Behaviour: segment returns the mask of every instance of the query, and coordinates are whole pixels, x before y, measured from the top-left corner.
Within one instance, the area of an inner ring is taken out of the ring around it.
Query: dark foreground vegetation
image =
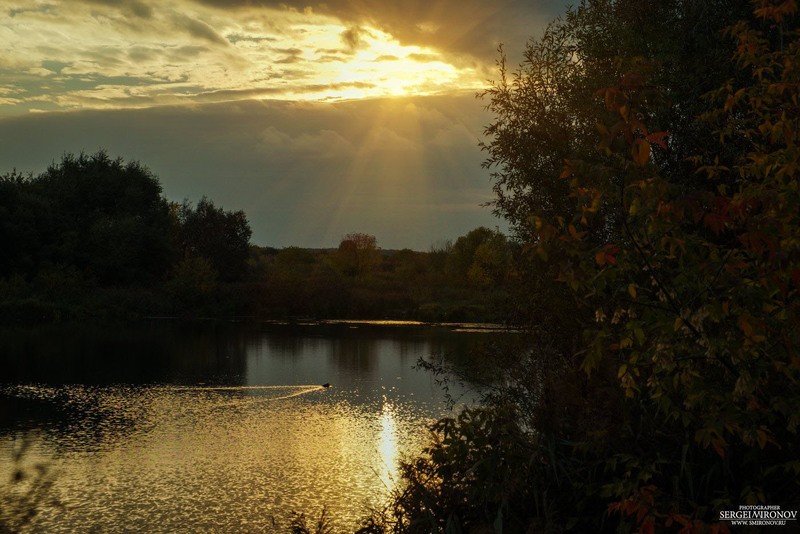
[[[53,321],[96,317],[124,319],[152,316],[221,317],[245,316],[266,319],[297,317],[361,319],[411,319],[431,321],[489,321],[502,319],[513,250],[505,236],[482,227],[428,252],[381,251],[374,236],[356,233],[345,236],[336,250],[311,250],[291,247],[280,250],[250,245],[251,229],[243,211],[225,211],[205,197],[196,204],[167,202],[157,178],[139,163],[113,159],[102,151],[93,155],[67,155],[36,177],[14,173],[0,177],[0,242],[4,243],[0,263],[0,323]]]
[[[460,302],[458,290],[443,297],[438,283],[459,270],[465,287],[500,289],[506,297],[498,316],[529,331],[522,345],[498,350],[471,379],[488,387],[485,404],[433,425],[434,438],[423,455],[402,465],[403,478],[393,501],[367,519],[361,532],[703,532],[758,531],[759,527],[732,527],[719,512],[757,504],[800,509],[800,320],[800,149],[800,38],[795,0],[730,0],[641,2],[626,0],[585,0],[529,43],[521,69],[509,72],[501,55],[499,79],[483,96],[495,118],[486,131],[487,168],[493,170],[497,212],[513,225],[513,245],[483,245],[504,240],[490,231],[463,263],[454,259],[460,240],[448,251],[379,255],[352,235],[334,252],[250,250],[248,272],[272,273],[260,281],[265,308],[292,314],[299,295],[313,295],[321,315],[343,314],[334,292],[348,290],[351,306],[367,306],[395,280],[426,280],[412,286],[430,294],[409,297],[411,302]],[[70,240],[70,224],[54,219],[61,236],[34,249],[45,256],[3,258],[5,302],[18,302],[35,285],[31,298],[84,284],[110,289],[115,260],[140,258],[145,264],[126,281],[163,285],[178,310],[227,277],[212,257],[195,253],[190,231],[181,239],[179,230],[195,210],[159,202],[148,203],[147,220],[163,221],[164,234],[142,232],[136,215],[113,224],[80,219],[84,232]],[[5,179],[2,185],[25,199],[9,203],[32,229],[57,211],[35,194],[36,180]],[[182,245],[145,258],[127,244],[151,240],[157,251],[165,234]],[[314,525],[298,515],[293,532],[330,532],[332,523],[324,517]],[[421,310],[423,306],[401,306],[399,293],[379,308]],[[66,159],[61,166],[94,165],[97,158]],[[495,258],[510,258],[510,265],[494,271]],[[81,253],[102,248],[102,258]]]
[[[501,55],[499,78],[483,96],[495,118],[486,131],[487,167],[493,171],[497,213],[509,220],[522,253],[518,262],[516,322],[529,330],[525,346],[498,351],[477,378],[494,376],[485,405],[433,425],[435,437],[424,455],[403,465],[403,483],[391,505],[368,521],[363,532],[749,532],[797,528],[794,521],[784,527],[738,526],[720,519],[720,512],[744,505],[769,505],[792,511],[800,508],[800,168],[800,39],[797,2],[790,0],[633,1],[586,0],[550,26],[542,37],[529,43],[520,70],[509,72]]]

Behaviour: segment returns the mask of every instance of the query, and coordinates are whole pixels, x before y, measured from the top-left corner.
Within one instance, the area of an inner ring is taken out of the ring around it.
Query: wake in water
[[[253,390],[289,389],[296,388],[310,389],[314,390],[321,389],[325,386],[315,385],[252,385],[248,386],[167,386],[162,389],[175,390],[204,391],[230,391]]]
[[[283,395],[273,396],[244,397],[233,401],[215,404],[212,408],[220,408],[232,406],[243,406],[275,401],[287,399],[326,389],[322,386],[318,385],[299,385],[297,386],[252,386],[228,387],[192,388],[202,391],[204,390],[233,392],[259,390],[289,390],[290,392]]]
[[[329,385],[262,385],[240,386],[152,386],[143,389],[117,385],[111,386],[89,386],[71,385],[60,387],[51,387],[36,385],[17,385],[0,387],[0,393],[23,399],[54,400],[59,399],[67,404],[83,404],[89,399],[108,398],[108,395],[126,397],[135,392],[156,392],[164,394],[200,393],[206,392],[223,394],[219,396],[224,398],[226,393],[235,394],[244,392],[248,395],[227,402],[213,403],[211,409],[235,406],[244,406],[287,399],[304,395],[326,389]],[[278,395],[254,395],[252,394],[262,392],[286,392]]]

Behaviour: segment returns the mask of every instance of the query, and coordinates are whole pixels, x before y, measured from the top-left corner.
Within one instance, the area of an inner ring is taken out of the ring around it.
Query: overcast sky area
[[[245,210],[251,223],[254,243],[267,246],[335,247],[344,234],[358,231],[375,235],[381,247],[427,250],[432,244],[455,238],[478,226],[505,227],[483,204],[492,199],[491,182],[478,145],[491,118],[475,96],[495,74],[496,47],[502,42],[512,58],[518,58],[527,39],[539,35],[547,23],[565,11],[565,0],[415,0],[388,2],[381,0],[273,1],[261,0],[0,0],[0,175],[13,169],[37,174],[66,153],[107,151],[111,156],[140,161],[158,175],[168,200],[195,202],[205,195],[228,210]]]

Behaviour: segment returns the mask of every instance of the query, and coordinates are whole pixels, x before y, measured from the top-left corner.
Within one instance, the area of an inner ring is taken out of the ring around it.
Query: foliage
[[[522,521],[532,512],[530,504],[545,505],[535,499],[535,480],[531,475],[538,463],[528,446],[529,440],[515,423],[516,415],[511,407],[507,406],[499,410],[465,409],[454,419],[442,419],[432,427],[434,440],[421,457],[403,467],[404,486],[395,513],[402,521],[402,530],[408,532],[440,532],[469,531],[480,529],[497,532],[505,526],[514,530],[523,530],[526,525]]]
[[[634,515],[640,528],[677,521],[712,521],[718,507],[800,499],[797,476],[800,469],[797,406],[800,399],[796,386],[800,377],[798,318],[800,208],[797,177],[798,75],[792,61],[800,51],[797,29],[785,30],[797,8],[791,1],[778,6],[762,2],[755,12],[758,23],[740,22],[727,30],[737,44],[736,63],[753,75],[747,83],[726,82],[708,97],[719,104],[697,119],[716,129],[721,154],[728,144],[749,147],[723,163],[717,158],[705,165],[706,153],[694,157],[699,183],[663,170],[655,153],[672,149],[666,132],[648,132],[653,89],[645,72],[633,71],[599,93],[611,122],[599,125],[601,161],[568,160],[560,178],[568,184],[571,207],[560,219],[539,217],[536,251],[553,258],[579,307],[594,311],[595,321],[583,326],[586,350],[581,367],[589,373],[607,363],[617,366],[620,386],[643,416],[656,417],[672,432],[668,443],[646,442],[653,436],[639,436],[637,454],[622,449],[612,456],[639,477],[607,481],[606,495],[621,499],[611,509]],[[687,456],[703,457],[705,448],[717,453],[692,480],[680,476]],[[683,459],[667,455],[666,444],[684,451]],[[776,30],[784,35],[780,40],[769,37]]]
[[[218,276],[216,272],[209,261],[203,257],[193,256],[186,256],[175,265],[173,272],[165,287],[179,311],[190,310],[197,310],[209,301],[217,288]]]
[[[381,259],[380,253],[375,236],[363,233],[352,233],[346,235],[341,241],[338,248],[336,256],[336,261],[342,272],[349,276],[354,277],[364,276],[370,272],[380,263]]]
[[[229,212],[216,205],[204,196],[194,208],[186,200],[179,206],[173,206],[177,220],[177,240],[184,257],[205,258],[223,282],[232,282],[242,279],[247,269],[247,262],[250,252],[249,243],[252,233],[244,211]]]
[[[312,250],[289,247],[271,254],[254,253],[258,258],[258,268],[250,273],[250,283],[258,284],[259,300],[257,315],[276,317],[296,316],[330,318],[407,319],[429,321],[495,321],[500,319],[506,288],[512,275],[511,248],[505,237],[498,233],[487,230],[492,237],[491,242],[476,255],[477,247],[467,255],[458,251],[470,267],[476,265],[483,278],[476,284],[470,277],[467,269],[459,275],[446,267],[456,249],[430,252],[380,250],[375,237],[367,234],[348,234],[336,250]]]
[[[381,251],[374,235],[359,233],[346,234],[336,250],[288,248],[280,250],[250,245],[251,229],[243,211],[226,211],[204,196],[198,203],[166,203],[157,178],[141,164],[111,158],[103,151],[93,155],[67,155],[36,177],[15,172],[0,177],[0,233],[5,249],[0,258],[0,322],[64,321],[89,316],[124,318],[148,316],[220,316],[409,319],[436,321],[495,321],[500,319],[513,271],[511,264],[512,247],[501,233],[479,227],[451,245],[427,253],[411,251]]]
[[[35,273],[42,268],[53,265],[71,265],[80,270],[83,276],[94,279],[105,285],[153,282],[167,271],[171,259],[170,224],[167,204],[161,195],[161,186],[149,170],[135,162],[125,163],[120,159],[112,160],[102,151],[90,156],[65,154],[59,164],[54,164],[36,178],[13,173],[0,179],[4,192],[0,214],[0,227],[6,247],[0,273],[8,275],[14,272]]]
[[[506,237],[498,231],[494,231],[484,227],[479,227],[458,238],[447,255],[446,269],[450,278],[480,287],[497,286],[502,284],[511,273],[511,251]]]
[[[481,528],[497,517],[482,489],[502,479],[509,499],[548,503],[544,507],[502,517],[502,528],[520,533],[527,529],[728,531],[717,511],[755,503],[796,507],[800,500],[798,416],[800,369],[798,322],[800,205],[796,132],[800,129],[797,4],[793,1],[659,2],[643,10],[638,2],[600,0],[583,2],[528,46],[525,64],[510,79],[501,55],[500,80],[486,93],[496,120],[487,128],[487,166],[494,170],[497,212],[508,219],[522,248],[514,279],[520,282],[515,320],[530,328],[530,347],[496,355],[499,372],[478,432],[473,412],[437,426],[437,439],[424,457],[405,467],[406,486],[395,505],[404,528],[420,523],[431,531]],[[490,448],[481,440],[493,434],[492,422],[502,422],[509,403],[516,412],[502,441]],[[508,464],[491,463],[498,453]],[[515,487],[515,475],[528,482]],[[494,469],[482,471],[484,460]]]
[[[12,453],[12,461],[13,467],[9,483],[0,486],[0,533],[6,533],[21,532],[29,528],[40,510],[44,505],[59,507],[63,505],[54,498],[51,491],[52,483],[52,475],[44,464],[37,464],[31,467],[24,465],[24,458],[29,446],[29,442],[23,442],[22,446],[15,447]]]
[[[93,155],[67,155],[36,177],[13,172],[0,178],[0,235],[5,249],[0,257],[0,316],[3,322],[68,320],[90,315],[125,318],[144,315],[240,313],[244,306],[241,294],[228,286],[243,279],[248,271],[250,227],[243,212],[226,212],[204,197],[195,208],[188,203],[170,206],[164,198],[158,178],[139,163],[110,158],[103,150]]]
[[[310,526],[304,513],[293,512],[291,517],[289,531],[292,534],[334,534],[333,523],[327,510],[324,506],[317,521]]]

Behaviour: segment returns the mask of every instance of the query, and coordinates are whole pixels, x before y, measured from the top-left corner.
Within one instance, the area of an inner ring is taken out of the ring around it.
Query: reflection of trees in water
[[[463,353],[471,352],[476,340],[475,334],[457,333],[442,327],[404,327],[369,324],[320,324],[296,325],[270,325],[262,328],[261,337],[255,339],[256,346],[250,348],[259,352],[266,350],[270,358],[296,360],[311,356],[328,355],[330,361],[338,368],[349,371],[370,372],[374,370],[380,355],[385,353],[398,356],[402,365],[413,365],[418,358],[441,354],[459,359]]]
[[[274,332],[262,333],[257,343],[258,356],[261,356],[260,351],[261,347],[266,347],[268,353],[268,357],[282,360],[295,361],[309,354],[326,351],[331,342],[327,339],[316,337],[309,337],[300,333],[293,334],[283,330]]]
[[[331,360],[339,369],[355,371],[361,373],[369,373],[373,371],[377,362],[379,346],[386,341],[357,336],[343,336],[343,337],[332,340]]]
[[[258,348],[266,347],[270,358],[294,361],[308,357],[319,357],[328,356],[338,368],[367,372],[373,368],[377,352],[376,347],[382,341],[379,337],[371,336],[365,331],[335,325],[274,325],[263,333]]]
[[[168,338],[169,342],[169,361],[172,365],[171,372],[172,383],[192,383],[214,381],[223,378],[226,385],[244,385],[247,368],[247,355],[259,337],[258,333],[238,325],[230,325],[222,323],[210,322],[206,324],[194,324],[178,329],[170,329]]]
[[[50,325],[33,328],[0,331],[0,366],[5,384],[41,384],[30,389],[14,389],[11,385],[0,398],[0,426],[8,429],[41,428],[45,434],[45,441],[64,445],[63,435],[80,437],[98,445],[119,440],[136,432],[147,431],[141,426],[149,424],[147,415],[152,401],[147,389],[139,386],[149,384],[187,384],[208,383],[223,379],[227,385],[241,385],[246,374],[247,350],[252,336],[248,331],[210,323],[199,325],[151,324],[136,325]]]
[[[55,325],[26,329],[5,330],[0,333],[0,360],[5,382],[58,384],[69,383],[94,384],[123,383],[190,383],[209,380],[222,374],[232,380],[244,375],[246,370],[247,333],[211,324],[190,327],[149,323],[135,326],[81,325]]]

